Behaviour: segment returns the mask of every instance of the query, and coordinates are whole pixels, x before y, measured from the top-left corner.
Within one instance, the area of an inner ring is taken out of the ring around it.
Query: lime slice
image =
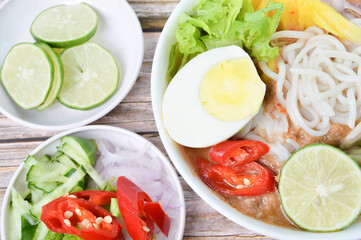
[[[361,172],[360,168],[354,160],[337,148],[323,144],[314,144],[305,147],[295,152],[284,165],[281,171],[279,182],[279,194],[284,211],[295,224],[304,229],[311,231],[326,232],[339,230],[348,226],[359,216],[361,209]]]
[[[21,43],[16,45],[10,50],[5,59],[1,70],[0,77],[4,87],[12,99],[23,109],[31,109],[36,107],[43,103],[47,97],[52,86],[54,73],[54,67],[51,59],[47,53],[42,48],[30,43]]]
[[[89,40],[96,33],[98,22],[98,18],[96,13],[89,5],[82,3],[69,5],[60,5],[45,10],[39,14],[33,22],[30,30],[33,37],[38,41],[44,42],[53,47],[62,48],[73,47],[71,46],[79,45]]]
[[[88,42],[82,45],[64,50],[61,56],[64,68],[64,81],[63,86],[58,97],[58,100],[65,105],[71,108],[86,110],[98,106],[110,98],[117,89],[119,81],[119,70],[114,58],[109,52],[99,45],[95,43]]]
[[[63,81],[64,72],[62,63],[58,54],[50,47],[46,44],[37,42],[36,44],[46,51],[50,57],[54,65],[54,78],[53,82],[52,87],[49,94],[44,103],[37,107],[37,110],[41,111],[45,109],[52,104],[57,97],[57,96],[60,91]]]

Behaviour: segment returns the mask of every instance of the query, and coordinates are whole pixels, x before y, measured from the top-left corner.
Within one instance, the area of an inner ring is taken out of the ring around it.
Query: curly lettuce
[[[258,11],[254,11],[250,0],[201,0],[195,8],[192,14],[183,13],[178,17],[179,27],[176,31],[176,35],[177,43],[172,47],[169,58],[169,65],[166,79],[170,81],[174,76],[186,63],[199,54],[211,49],[225,46],[236,45],[242,47],[249,53],[251,57],[259,61],[269,62],[277,57],[280,50],[276,47],[271,47],[269,43],[272,35],[276,30],[284,7],[282,3],[273,2],[269,2],[266,7]]]

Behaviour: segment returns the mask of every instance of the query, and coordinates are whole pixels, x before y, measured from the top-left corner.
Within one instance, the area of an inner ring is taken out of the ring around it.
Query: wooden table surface
[[[141,70],[138,78],[133,88],[125,99],[115,109],[105,116],[91,124],[101,124],[114,126],[124,128],[137,133],[151,141],[154,144],[167,156],[157,131],[152,111],[150,89],[150,80],[152,61],[155,48],[162,29],[167,19],[179,1],[175,0],[127,0],[135,11],[140,20],[143,29],[145,46],[144,58]],[[180,175],[179,177],[184,191],[186,206],[186,224],[183,239],[193,240],[207,239],[205,240],[222,239],[271,239],[264,236],[237,225],[214,210],[199,197],[185,182]],[[11,178],[20,164],[30,152],[48,138],[58,133],[55,131],[44,131],[32,129],[18,124],[9,119],[0,113],[0,204],[2,204],[3,199],[6,189]],[[0,0],[0,5],[5,1]]]

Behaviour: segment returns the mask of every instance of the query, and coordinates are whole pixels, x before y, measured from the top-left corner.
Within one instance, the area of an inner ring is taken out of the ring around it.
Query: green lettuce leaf
[[[247,52],[253,57],[259,61],[263,61],[268,62],[274,59],[279,55],[279,51],[278,47],[272,47],[269,45],[270,39],[272,35],[276,30],[283,10],[283,4],[275,2],[269,2],[266,8],[265,8],[253,13],[246,13],[244,17],[244,21],[241,22],[243,31],[242,39]],[[274,14],[270,17],[266,16],[273,11],[276,10]]]
[[[278,56],[279,52],[278,48],[269,46],[270,38],[277,28],[283,9],[283,3],[269,2],[267,7],[256,12],[255,13],[250,0],[200,0],[199,4],[195,8],[192,14],[182,13],[178,18],[179,27],[176,31],[176,36],[177,42],[172,48],[169,57],[169,64],[166,78],[169,82],[174,76],[186,63],[199,54],[211,49],[216,48],[233,45],[242,47],[254,58],[258,61],[264,61],[268,62]]]

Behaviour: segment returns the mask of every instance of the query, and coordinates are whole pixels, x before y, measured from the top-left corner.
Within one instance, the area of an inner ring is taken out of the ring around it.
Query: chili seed
[[[78,216],[81,216],[82,214],[80,210],[81,209],[76,208],[75,211]]]
[[[85,218],[84,220],[83,218],[82,224],[85,226],[89,224],[91,222],[89,220]]]
[[[142,228],[145,232],[149,232],[150,230],[147,226],[143,226]]]
[[[67,219],[64,219],[65,226],[66,225],[70,227],[71,226],[71,222]]]
[[[95,229],[99,229],[99,225],[95,223],[93,223],[93,225]]]
[[[77,197],[74,195],[70,195],[67,197],[76,199]]]
[[[68,197],[69,195],[69,193],[66,193],[62,196],[64,197]]]
[[[67,211],[64,213],[64,217],[68,219],[72,217],[73,216],[73,212],[69,211]]]
[[[98,217],[95,222],[98,224],[100,224],[104,219],[102,217]]]
[[[112,217],[108,215],[109,216],[104,217],[104,221],[108,223],[112,223]]]
[[[243,181],[245,185],[245,186],[249,186],[251,183],[249,179],[245,178]]]

